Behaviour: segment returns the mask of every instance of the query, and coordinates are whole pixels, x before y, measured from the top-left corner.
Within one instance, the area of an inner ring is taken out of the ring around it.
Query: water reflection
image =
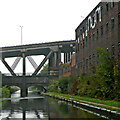
[[[3,105],[3,107],[1,113],[1,119],[4,120],[12,120],[16,118],[18,119],[16,120],[20,119],[23,120],[32,119],[36,120],[43,119],[43,118],[47,120],[48,119],[47,110],[47,106],[45,106],[47,101],[46,100],[45,98],[41,96],[40,97],[38,96],[34,96],[36,95],[29,94],[29,97],[27,97],[21,98],[20,95],[20,91],[17,91],[15,94],[11,95],[11,98],[7,98],[3,100],[7,102]]]
[[[47,120],[51,118],[100,118],[102,117],[86,112],[88,111],[81,110],[81,109],[76,107],[76,106],[69,105],[66,103],[58,100],[54,100],[54,99],[41,96],[38,96],[34,94],[33,95],[30,91],[28,97],[22,98],[20,96],[20,91],[17,91],[16,93],[12,95],[10,99],[5,99],[3,100],[7,102],[3,105],[3,107],[1,111],[1,116],[0,116],[2,120],[38,120],[42,119]]]

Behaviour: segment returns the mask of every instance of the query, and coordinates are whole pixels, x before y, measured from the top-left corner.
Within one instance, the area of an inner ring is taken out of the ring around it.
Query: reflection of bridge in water
[[[13,97],[14,101],[12,101],[12,98],[8,100],[7,101],[3,107],[2,108],[1,114],[3,118],[2,120],[11,119],[11,120],[17,118],[17,119],[19,118],[20,119],[21,117],[21,120],[26,120],[26,118],[31,118],[31,120],[33,119],[37,120],[39,119],[46,118],[45,120],[49,119],[48,118],[48,112],[49,114],[48,107],[48,102],[46,98],[45,100],[45,98],[41,96],[42,97],[32,97],[18,98],[14,98]],[[33,101],[34,99],[34,103]]]
[[[49,84],[49,80],[51,79],[55,79],[59,77],[59,70],[61,63],[61,53],[65,54],[64,55],[64,63],[66,63],[70,61],[72,53],[75,51],[75,40],[71,40],[69,41],[63,41],[47,43],[36,44],[26,45],[16,46],[6,47],[0,48],[0,54],[2,54],[1,58],[0,58],[2,62],[8,70],[9,71],[11,75],[3,75],[2,79],[3,77],[2,85],[6,85],[19,86],[21,89],[21,96],[27,96],[27,88],[31,85],[39,84],[43,86],[48,86]],[[26,58],[27,58],[35,70],[33,73],[28,75],[26,72]],[[38,74],[41,69],[46,62],[48,59],[48,74],[43,76]],[[21,58],[22,58],[23,63],[22,64],[23,71],[22,69],[22,74],[16,74],[14,71],[18,64]],[[34,55],[44,55],[45,57],[42,62],[38,65],[36,63],[32,57]],[[12,66],[8,66],[10,65],[6,62],[5,58],[10,58],[13,57],[17,57],[14,62]]]

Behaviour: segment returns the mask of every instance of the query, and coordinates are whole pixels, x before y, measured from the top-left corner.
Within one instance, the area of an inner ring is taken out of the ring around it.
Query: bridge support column
[[[71,56],[70,52],[66,54],[68,54],[67,58],[68,56],[68,62],[70,62]]]
[[[28,93],[28,88],[24,85],[25,86],[21,87],[21,97],[27,97]]]
[[[27,75],[26,74],[26,66],[25,57],[25,53],[23,53],[23,76]]]

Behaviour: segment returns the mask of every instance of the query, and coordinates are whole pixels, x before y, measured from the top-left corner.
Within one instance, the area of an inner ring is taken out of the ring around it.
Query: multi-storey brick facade
[[[120,2],[100,2],[91,12],[83,21],[77,28],[75,31],[76,33],[76,66],[78,73],[78,75],[85,73],[89,73],[91,68],[91,66],[93,66],[97,64],[96,48],[99,47],[105,49],[103,50],[107,50],[111,53],[111,57],[113,58],[117,58],[120,57]]]

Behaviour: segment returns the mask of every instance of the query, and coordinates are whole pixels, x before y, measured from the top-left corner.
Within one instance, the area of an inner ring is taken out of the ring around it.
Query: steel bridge
[[[27,89],[29,85],[40,84],[44,86],[50,85],[49,84],[49,80],[51,79],[55,79],[59,77],[59,70],[61,63],[61,53],[64,53],[64,63],[66,63],[70,61],[72,53],[75,51],[75,40],[68,40],[64,41],[52,42],[35,44],[23,45],[16,46],[4,47],[0,48],[0,59],[10,73],[10,75],[6,75],[4,74],[2,78],[2,85],[10,85],[14,86],[15,85],[20,87],[21,89],[21,96],[27,96]],[[46,62],[48,59],[48,72],[49,74],[45,76],[38,75],[38,73]],[[26,58],[27,58],[35,70],[34,71],[34,72],[29,75],[26,72]],[[42,62],[38,65],[37,65],[35,61],[32,57],[34,54],[34,56],[39,55],[44,55],[45,57]],[[18,64],[20,60],[21,58],[22,60],[22,73],[23,74],[19,75],[16,73],[14,71]],[[17,57],[11,66],[6,62],[6,58],[10,58],[12,57]],[[1,70],[0,70],[1,72],[3,71]],[[57,76],[56,74],[57,72]]]

